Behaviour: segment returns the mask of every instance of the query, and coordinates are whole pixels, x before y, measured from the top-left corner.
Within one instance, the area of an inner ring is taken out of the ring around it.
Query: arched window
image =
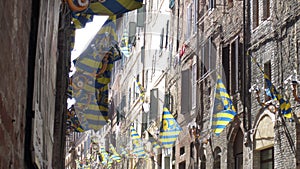
[[[233,152],[235,163],[234,161],[235,165],[234,163],[235,166],[235,169],[242,169],[243,167],[243,137],[244,139],[243,133],[241,129],[239,129],[235,138],[233,148]]]
[[[265,111],[261,116],[258,121],[254,135],[254,151],[253,155],[255,159],[261,159],[259,160],[255,160],[253,165],[255,166],[252,168],[259,168],[270,169],[274,168],[274,123],[275,115],[267,110],[265,110]]]
[[[220,169],[221,167],[221,149],[218,147],[216,147],[214,151],[214,163],[213,168],[216,169]]]

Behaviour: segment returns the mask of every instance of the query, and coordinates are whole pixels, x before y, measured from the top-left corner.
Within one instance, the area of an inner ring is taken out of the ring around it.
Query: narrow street
[[[300,0],[294,0],[183,0],[25,0],[0,2],[1,12],[0,36],[1,42],[0,70],[2,74],[0,86],[0,169],[296,169],[300,168],[300,96],[299,92],[300,75]]]

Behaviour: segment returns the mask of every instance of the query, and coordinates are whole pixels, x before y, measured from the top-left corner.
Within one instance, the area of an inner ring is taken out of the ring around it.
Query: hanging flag
[[[234,118],[236,114],[236,110],[235,109],[228,93],[222,81],[220,76],[218,75],[216,88],[215,93],[214,105],[213,110],[212,124],[212,128],[215,134],[218,136],[232,119]]]
[[[121,161],[121,157],[120,156],[116,151],[113,145],[111,143],[109,146],[111,155],[110,156],[111,159],[117,162],[120,162]]]
[[[113,161],[113,159],[111,155],[108,160],[107,167],[107,169],[111,169]]]
[[[72,77],[72,85],[73,97],[76,101],[75,107],[76,111],[79,115],[83,128],[87,130],[89,129],[98,130],[102,128],[107,122],[108,118],[108,83],[110,82],[111,72],[113,67],[113,63],[120,58],[120,52],[117,46],[116,25],[115,16],[110,16],[95,36],[91,43],[83,53],[74,61],[76,70],[75,74]]]
[[[141,83],[138,81],[139,80],[135,78],[137,84],[140,94],[139,94],[141,102],[142,101],[144,101],[145,94],[145,90]]]
[[[133,154],[135,155],[139,158],[145,158],[146,156],[143,145],[141,138],[138,134],[133,126],[130,126],[130,133],[132,141],[133,147]]]
[[[107,16],[116,15],[120,15],[125,13],[142,7],[143,5],[143,0],[104,0],[94,1],[89,4],[88,5],[85,1],[84,4],[79,4],[77,3],[82,1],[71,0],[67,0],[67,2],[69,6],[72,11],[72,16],[73,16],[72,20],[76,28],[80,28],[84,27],[86,23],[91,21],[92,20],[94,15],[109,15]]]
[[[120,47],[121,52],[123,53],[125,57],[129,57],[131,52],[131,49],[129,47],[129,41],[128,43],[129,39],[128,34],[126,31],[127,30],[125,30],[122,36]]]
[[[83,127],[82,127],[80,122],[73,107],[71,108],[67,111],[67,128],[72,129],[72,131],[79,132],[84,132],[84,131]]]
[[[126,157],[128,156],[128,153],[126,149],[122,146],[120,148],[122,153],[120,154],[123,155]]]
[[[101,160],[100,160],[103,165],[107,165],[109,156],[104,147],[100,145],[100,154]]]
[[[284,117],[288,118],[292,118],[292,110],[291,105],[288,100],[285,100],[282,95],[283,94],[281,94],[277,91],[275,87],[272,83],[268,76],[265,74],[264,73],[264,78],[265,80],[270,94],[269,94],[271,98],[275,100],[276,98],[279,102],[279,108],[281,112],[284,116]]]
[[[157,149],[162,147],[158,144],[159,143],[155,141],[153,142],[152,143],[153,148]]]
[[[162,124],[160,129],[159,140],[164,148],[171,148],[175,142],[179,134],[182,130],[182,129],[176,121],[173,116],[165,106],[163,109],[162,122]]]
[[[74,13],[73,11],[72,16],[72,26],[77,29],[80,29],[85,27],[87,23],[92,22],[93,20],[93,15],[89,14],[79,13]]]

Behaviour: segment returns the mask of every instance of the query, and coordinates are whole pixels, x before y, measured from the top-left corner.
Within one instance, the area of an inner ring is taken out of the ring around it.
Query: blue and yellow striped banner
[[[100,153],[102,161],[100,162],[104,165],[107,165],[109,156],[104,147],[100,145]]]
[[[113,145],[111,143],[109,146],[111,154],[110,157],[111,159],[117,162],[120,162],[121,161],[121,157],[120,156],[116,151]]]
[[[144,88],[140,82],[141,81],[137,81],[139,80],[135,78],[139,91],[140,92],[139,95],[141,101],[144,101],[145,93],[145,89]]]
[[[84,8],[80,7],[78,3],[74,0],[67,0],[68,4],[70,8],[73,12],[72,13],[72,21],[74,25],[74,27],[78,29],[83,28],[85,27],[86,23],[90,22],[93,20],[93,16],[96,15],[105,15],[109,16],[116,15],[120,15],[128,12],[142,7],[143,5],[143,0],[104,0],[103,2],[95,1],[90,3],[89,6],[85,6]]]
[[[277,99],[279,102],[279,109],[280,109],[282,114],[287,118],[292,118],[292,110],[291,105],[289,101],[284,99],[282,95],[283,94],[281,94],[277,91],[275,87],[272,83],[268,76],[265,74],[264,73],[264,78],[266,82],[268,88],[270,92],[272,100],[273,99]]]
[[[96,35],[90,44],[84,52],[78,57],[74,63],[76,70],[75,74],[72,77],[72,95],[76,102],[75,107],[77,112],[81,115],[82,119],[80,120],[84,129],[89,130],[87,129],[99,130],[107,123],[109,106],[108,99],[108,84],[110,83],[111,73],[113,66],[114,62],[121,58],[120,53],[118,47],[117,48],[116,24],[115,16],[110,16]]]
[[[179,134],[182,130],[182,129],[176,121],[173,116],[165,106],[163,109],[162,122],[162,124],[160,129],[159,140],[161,142],[162,146],[166,148],[172,148]]]
[[[143,0],[106,0],[103,2],[98,2],[100,1],[92,2],[89,7],[84,13],[88,14],[97,15],[119,15],[142,7],[143,5]]]
[[[130,133],[132,141],[133,147],[133,154],[135,155],[139,158],[145,158],[146,156],[142,142],[141,138],[133,126],[130,126]]]
[[[213,132],[218,136],[224,129],[231,120],[235,117],[236,113],[236,111],[228,93],[222,81],[220,76],[218,75],[216,88],[215,95],[214,105],[213,109],[212,126]]]
[[[159,143],[155,141],[153,142],[152,143],[152,147],[155,149],[161,148],[162,147],[158,144]]]

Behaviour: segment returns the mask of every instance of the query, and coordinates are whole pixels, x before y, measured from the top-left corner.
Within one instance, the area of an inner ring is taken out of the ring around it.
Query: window
[[[193,141],[190,145],[190,157],[193,158],[194,158],[194,145]]]
[[[159,47],[161,51],[163,49],[164,35],[164,29],[163,27],[161,32],[160,39],[160,44]]]
[[[218,147],[217,146],[214,152],[214,162],[213,166],[215,166],[212,168],[216,169],[220,169],[221,167],[221,149]]]
[[[185,147],[184,146],[180,148],[180,156],[184,154],[185,152]]]
[[[186,162],[184,161],[182,162],[180,162],[179,165],[179,169],[185,169],[186,167]]]
[[[186,18],[187,24],[185,25],[187,25],[186,29],[186,33],[185,40],[188,40],[190,37],[191,33],[192,15],[192,6],[190,3],[187,8],[187,13]]]
[[[239,129],[236,136],[235,137],[233,148],[233,152],[235,163],[234,162],[235,169],[242,169],[243,167],[243,137],[244,139],[243,133],[241,129]]]
[[[168,93],[165,94],[165,98],[164,103],[166,108],[168,108],[168,109],[172,114],[173,112],[173,97],[170,92],[169,90]]]
[[[265,149],[260,151],[260,165],[261,167],[259,168],[266,169],[273,169],[274,167],[274,149],[272,146],[271,148]]]
[[[168,32],[169,34],[169,20],[167,20],[166,27],[166,35],[165,36],[166,40],[165,44],[165,48],[168,48],[168,43],[169,37]]]
[[[263,19],[265,20],[269,18],[270,16],[270,0],[263,0]]]
[[[253,9],[252,14],[252,28],[255,29],[259,24],[259,0],[253,0],[252,3],[252,11]]]
[[[191,73],[190,69],[188,69],[183,71],[182,70],[181,79],[181,114],[187,114],[191,109],[191,87],[192,89],[191,82]]]
[[[196,98],[197,93],[197,89],[196,91],[197,87],[197,66],[196,61],[192,66],[192,109],[195,109],[196,107],[196,102],[197,96]],[[194,59],[197,59],[197,57],[194,57]]]
[[[209,8],[210,10],[216,7],[216,1],[214,0],[209,0]]]
[[[137,75],[135,85],[136,83],[135,87],[136,85],[135,98],[136,99],[138,99],[140,94],[140,89],[137,83],[138,82],[140,82],[141,85],[142,83],[139,78],[139,75]]]
[[[202,155],[201,158],[201,169],[206,169],[206,159],[205,155]]]
[[[159,102],[158,90],[159,89],[155,88],[151,90],[150,93],[150,108],[149,121],[150,123],[153,119],[155,122],[158,116],[158,100]]]
[[[137,26],[135,22],[130,22],[129,25],[129,40],[128,38],[129,44],[133,44],[131,45],[135,46],[135,42],[136,38],[135,40],[136,36],[135,38],[136,34],[136,28]]]
[[[131,88],[129,88],[128,95],[128,111],[130,109],[131,101]]]
[[[242,49],[240,46],[242,45],[239,43],[239,39],[238,38],[231,43],[232,44],[227,45],[222,48],[222,66],[224,70],[224,75],[226,76],[222,79],[224,83],[229,94],[232,95],[236,94],[239,90],[239,84],[240,80],[239,80],[241,68],[241,58]]]
[[[197,31],[198,26],[197,28],[198,13],[198,0],[194,0],[193,2],[194,6],[193,11],[194,15],[193,13],[194,16],[193,21],[193,32],[194,34],[198,32]]]
[[[136,100],[136,82],[133,82],[132,87],[132,91],[133,93],[132,92],[133,102]]]
[[[172,160],[174,161],[176,159],[175,152],[176,154],[176,149],[175,145],[172,149]]]
[[[167,168],[165,169],[170,168],[171,162],[171,158],[169,156],[165,156],[167,157],[164,157],[165,167],[163,168]]]
[[[226,7],[230,8],[233,7],[233,0],[228,0],[228,6]]]
[[[210,37],[206,43],[202,46],[202,53],[201,51],[202,57],[201,55],[202,68],[201,75],[203,76],[205,75],[216,68],[216,45],[212,42],[212,38]]]
[[[231,94],[236,94],[234,93],[238,92],[239,86],[238,88],[239,70],[239,57],[240,53],[239,46],[239,39],[237,38],[231,45],[231,57],[230,61],[231,65],[230,68],[231,80],[230,78],[231,85],[230,83],[231,90]]]
[[[142,130],[141,131],[143,132],[147,130],[148,126],[148,113],[142,113]]]

